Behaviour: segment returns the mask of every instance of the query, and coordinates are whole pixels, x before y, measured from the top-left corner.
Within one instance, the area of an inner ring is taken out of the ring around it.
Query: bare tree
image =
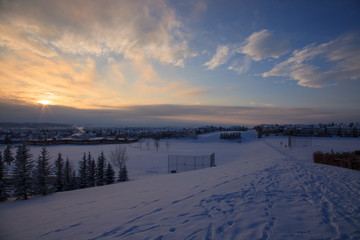
[[[169,141],[165,141],[167,142],[165,143],[167,151],[169,151],[170,146],[170,142]]]
[[[160,143],[159,139],[154,139],[154,146],[156,150],[157,151],[158,151],[160,144]]]
[[[114,150],[110,152],[110,158],[112,162],[112,164],[120,169],[120,171],[122,170],[125,165],[127,160],[128,160],[127,152],[126,151],[126,147],[122,146],[117,146]]]
[[[150,144],[149,140],[146,140],[147,151],[148,150],[149,152]]]

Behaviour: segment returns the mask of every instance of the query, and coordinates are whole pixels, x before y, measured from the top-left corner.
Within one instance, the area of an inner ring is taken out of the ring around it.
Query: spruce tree
[[[51,169],[49,161],[50,161],[50,156],[45,146],[42,149],[41,153],[38,158],[36,170],[36,193],[39,194],[44,195],[48,195],[49,193],[49,177]]]
[[[87,164],[86,153],[83,154],[83,158],[79,163],[79,167],[78,171],[79,179],[79,186],[80,188],[84,188],[88,187],[87,168]]]
[[[110,184],[114,183],[115,179],[115,173],[111,164],[109,163],[108,162],[107,167],[105,173],[105,184]]]
[[[78,184],[76,176],[76,171],[74,170],[72,170],[72,173],[70,186],[70,190],[73,190],[78,188]]]
[[[97,160],[96,171],[96,186],[97,184],[99,186],[104,185],[105,177],[104,175],[105,171],[105,162],[106,160],[103,152],[103,150]]]
[[[63,190],[65,191],[72,190],[71,184],[72,178],[72,168],[70,164],[68,157],[65,163],[64,170],[64,183]]]
[[[95,161],[92,157],[91,153],[89,151],[88,155],[87,164],[87,172],[88,186],[91,187],[95,186],[95,182],[96,166]]]
[[[6,162],[9,166],[14,160],[14,159],[13,155],[11,151],[11,145],[8,144],[5,149],[4,152],[4,154],[3,159],[4,157],[4,162]]]
[[[120,170],[119,174],[119,178],[118,181],[121,182],[127,181],[129,180],[128,177],[128,172],[125,164],[124,167]]]
[[[89,171],[89,183],[91,187],[94,187],[96,182],[96,163],[94,159],[92,159],[90,164]]]
[[[18,146],[17,149],[15,159],[15,166],[13,170],[14,185],[15,189],[14,188],[14,193],[17,199],[22,199],[27,200],[29,196],[33,193],[33,179],[32,175],[33,163],[32,156],[28,147],[24,144]]]
[[[6,169],[5,164],[3,160],[2,152],[0,152],[0,201],[2,201],[6,200],[8,196],[7,191],[7,187],[4,181],[5,176],[6,172]]]
[[[56,185],[56,191],[63,191],[64,189],[64,161],[61,153],[59,153],[57,158],[55,161],[55,166],[54,170],[56,177],[56,182],[55,187]]]

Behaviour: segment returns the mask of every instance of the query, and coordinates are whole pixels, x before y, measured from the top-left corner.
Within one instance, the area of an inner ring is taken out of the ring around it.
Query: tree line
[[[119,146],[110,152],[111,163],[107,161],[104,152],[100,153],[96,160],[90,152],[84,153],[82,159],[79,161],[77,170],[73,167],[68,158],[64,159],[62,153],[58,153],[57,157],[53,165],[50,162],[51,158],[46,146],[43,147],[36,161],[35,162],[29,148],[25,143],[17,146],[15,157],[11,150],[11,145],[7,145],[3,152],[0,151],[0,201],[4,201],[11,197],[14,197],[19,200],[25,200],[32,196],[48,195],[54,192],[68,191],[78,189],[111,184],[116,181],[128,181],[128,172],[126,166],[127,156],[125,147]],[[117,180],[113,165],[119,169]]]
[[[241,137],[241,133],[239,132],[231,132],[233,133],[222,132],[220,135],[220,139],[240,139]]]

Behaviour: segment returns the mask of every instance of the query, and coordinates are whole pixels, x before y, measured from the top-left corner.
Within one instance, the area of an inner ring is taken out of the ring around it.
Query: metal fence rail
[[[183,155],[169,155],[168,158],[168,172],[171,173],[175,173],[188,171],[201,169],[215,166],[215,154],[213,153],[210,155],[195,156]]]

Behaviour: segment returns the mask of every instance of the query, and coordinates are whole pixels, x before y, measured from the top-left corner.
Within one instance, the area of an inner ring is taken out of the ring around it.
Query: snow
[[[312,152],[319,150],[328,152],[332,149],[336,151],[352,151],[360,148],[360,140],[352,138],[313,138],[311,146],[299,146],[291,149],[283,147],[288,140],[284,137],[270,137],[257,140],[255,132],[244,133],[241,145],[235,141],[219,140],[219,133],[206,134],[198,139],[176,140],[162,140],[159,152],[154,151],[154,146],[149,152],[144,142],[140,151],[138,142],[127,145],[129,157],[128,168],[132,181],[105,186],[59,193],[30,200],[0,203],[0,239],[271,239],[360,239],[360,172],[348,169],[316,164],[312,163]],[[199,155],[212,153],[216,155],[216,167],[176,174],[167,174],[167,154]],[[48,148],[51,153],[55,155],[60,151],[68,151],[64,156],[68,156],[75,165],[81,159],[82,153],[90,151],[97,157],[101,150],[110,151],[115,146],[106,145],[98,146],[53,146]],[[40,152],[41,148],[32,147],[33,154]],[[165,147],[165,141],[171,142],[169,152]]]

